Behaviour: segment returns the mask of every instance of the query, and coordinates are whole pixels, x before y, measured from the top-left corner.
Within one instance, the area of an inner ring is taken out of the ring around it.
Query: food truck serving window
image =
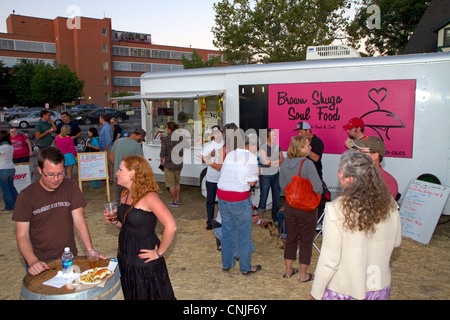
[[[166,126],[168,122],[172,121],[178,124],[179,128],[184,129],[188,132],[191,138],[191,145],[201,146],[204,142],[209,141],[209,129],[216,124],[222,126],[223,112],[223,100],[221,96],[210,96],[208,97],[173,99],[163,99],[151,100],[148,102],[147,127],[152,134],[150,139],[148,139],[148,143],[156,145],[160,144],[163,137],[167,135],[167,131]]]

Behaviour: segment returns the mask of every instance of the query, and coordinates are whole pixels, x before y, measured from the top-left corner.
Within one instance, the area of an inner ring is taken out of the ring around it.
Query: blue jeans
[[[235,258],[239,258],[239,249],[238,247],[237,236],[235,232],[233,241],[234,243],[233,250],[233,254]],[[218,228],[214,228],[214,234],[216,238],[222,242],[222,228],[220,227]],[[255,250],[255,246],[252,240],[251,246],[252,254]]]
[[[206,181],[207,200],[206,204],[207,218],[207,225],[212,225],[212,221],[214,218],[214,211],[216,198],[217,190],[217,183]]]
[[[235,254],[234,249],[237,242],[237,247],[239,255],[240,272],[248,272],[252,269],[251,260],[252,252],[254,248],[251,236],[252,228],[252,206],[250,197],[245,200],[232,202],[219,199],[218,202],[220,212],[222,220],[222,260],[223,268],[226,269],[231,268],[234,264],[234,258]]]
[[[270,189],[272,192],[272,219],[275,223],[277,220],[277,214],[280,208],[280,199],[281,191],[279,181],[279,173],[273,175],[260,175],[259,183],[260,189],[260,200],[258,210],[260,213],[264,213],[266,210],[266,206],[268,195]]]
[[[18,193],[14,185],[15,169],[0,169],[0,185],[6,210],[14,210],[15,203]]]
[[[29,162],[29,157],[23,157],[21,158],[17,158],[13,159],[13,163],[20,163]]]
[[[284,210],[283,211],[279,211],[277,214],[278,228],[279,232],[279,236],[280,238],[285,239],[286,237],[287,231],[285,219]]]

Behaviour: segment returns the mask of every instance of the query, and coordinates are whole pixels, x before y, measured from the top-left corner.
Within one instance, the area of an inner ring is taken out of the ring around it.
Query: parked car
[[[28,128],[28,127],[32,126],[36,126],[40,119],[40,111],[34,111],[27,116],[25,117],[16,119],[9,121],[9,125],[12,127],[18,127],[22,129]],[[57,125],[62,122],[61,114],[58,112],[51,110],[49,110],[52,119],[55,124],[56,125]]]
[[[5,120],[8,121],[12,119],[14,119],[26,116],[32,112],[27,108],[25,107],[14,107],[2,111],[5,117]]]
[[[101,108],[87,114],[76,117],[75,120],[78,124],[87,125],[94,124],[98,124],[99,122],[99,116],[105,113],[108,118],[109,119],[113,117],[115,117],[118,123],[120,123],[125,120],[129,120],[129,117],[125,112],[119,111],[113,108]]]
[[[62,110],[67,112],[71,115],[78,115],[96,110],[100,108],[101,107],[97,104],[80,104],[82,105],[77,105],[71,109]]]

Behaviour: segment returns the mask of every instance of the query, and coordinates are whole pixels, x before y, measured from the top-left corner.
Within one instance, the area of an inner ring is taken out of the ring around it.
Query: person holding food
[[[398,206],[389,191],[371,157],[364,153],[350,150],[342,154],[338,172],[338,178],[343,189],[342,195],[335,200],[326,204],[323,228],[323,238],[320,256],[317,265],[310,298],[328,300],[350,300],[354,299],[379,300],[388,300],[390,295],[391,282],[390,259],[394,248],[399,246],[401,242],[401,226]]]
[[[40,179],[21,191],[17,199],[12,218],[16,226],[16,236],[19,249],[27,265],[28,274],[37,275],[48,269],[48,262],[61,258],[65,247],[69,247],[75,257],[78,253],[74,232],[74,227],[77,231],[80,239],[86,249],[87,253],[94,251],[89,231],[83,213],[83,207],[87,205],[76,180],[65,178],[64,164],[65,160],[64,154],[57,147],[50,147],[40,150],[37,156]],[[100,254],[100,258],[106,259],[105,254]]]
[[[121,228],[118,241],[119,248],[118,257],[119,268],[121,275],[121,283],[124,296],[126,300],[176,300],[173,290],[164,257],[163,256],[172,242],[176,231],[176,223],[171,213],[158,196],[159,187],[154,178],[153,172],[148,162],[144,157],[137,155],[129,155],[122,158],[117,173],[117,183],[125,188],[122,194],[120,206],[117,210],[118,220],[113,222],[106,211],[104,213],[106,221]],[[154,230],[158,221],[163,225],[164,230],[160,241]]]

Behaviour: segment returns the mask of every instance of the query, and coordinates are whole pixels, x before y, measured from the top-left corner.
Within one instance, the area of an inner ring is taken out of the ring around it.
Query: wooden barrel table
[[[43,283],[56,276],[58,272],[62,270],[62,263],[60,259],[47,263],[50,269],[36,276],[28,274],[24,277],[21,292],[21,299],[24,300],[124,300],[121,286],[119,273],[117,267],[112,276],[106,280],[105,286],[91,285],[86,285],[75,287],[70,289],[64,286],[60,288],[44,285]],[[73,265],[79,267],[81,273],[89,269],[87,258],[83,256],[74,257]],[[99,267],[108,267],[109,260],[99,259]]]

